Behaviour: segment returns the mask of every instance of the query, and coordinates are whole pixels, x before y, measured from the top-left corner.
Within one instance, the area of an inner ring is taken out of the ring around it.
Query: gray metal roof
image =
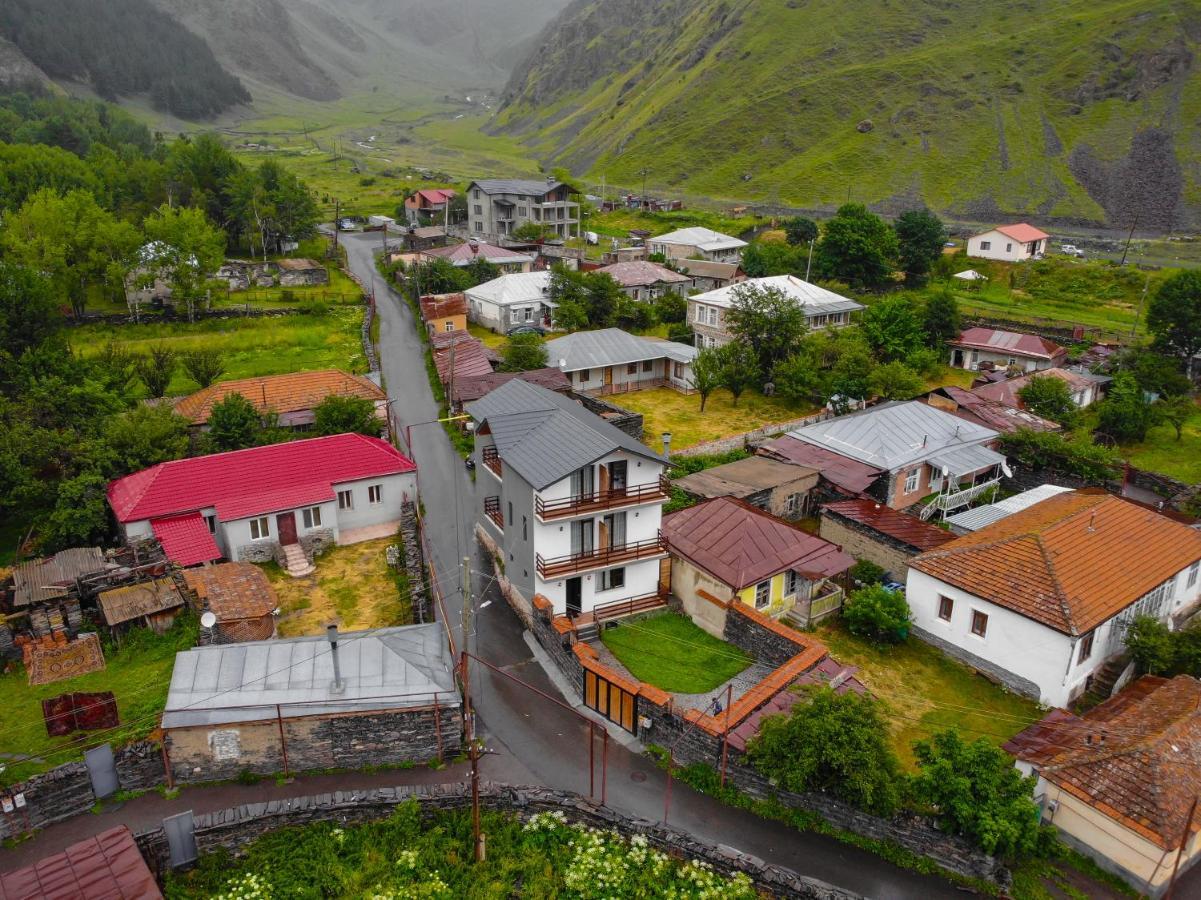
[[[996,502],[971,509],[946,517],[945,522],[957,533],[974,532],[1058,494],[1068,492],[1073,489],[1052,484],[1044,484]]]
[[[991,442],[999,436],[998,432],[972,423],[918,401],[897,401],[882,404],[843,416],[810,425],[790,432],[791,437],[872,466],[892,471],[913,463],[925,461],[953,449]]]
[[[589,411],[576,401],[557,393],[521,380],[512,380],[465,407],[482,429],[485,425],[492,435],[500,458],[536,490],[541,490],[617,449],[666,464],[665,458]]]
[[[981,445],[959,447],[931,457],[928,461],[930,465],[938,467],[951,477],[958,478],[989,467],[1005,463],[1005,456]]]
[[[549,362],[567,372],[667,358],[680,362],[691,362],[698,353],[697,348],[685,344],[636,336],[617,328],[606,328],[597,330],[576,332],[548,341],[546,345]]]
[[[199,647],[177,654],[162,723],[166,729],[275,719],[278,711],[284,717],[409,708],[434,704],[457,706],[459,702],[446,635],[441,624],[427,624],[339,634],[338,655],[344,689],[335,692],[332,653],[326,636],[319,636]]]
[[[106,562],[101,548],[70,548],[62,551],[47,559],[39,559],[17,564],[13,570],[14,594],[13,606],[24,607],[36,602],[46,601],[65,596],[75,587],[77,578],[105,570]]]
[[[503,194],[532,195],[541,196],[565,184],[558,181],[511,179],[485,179],[474,181],[470,187],[477,187],[488,195]]]

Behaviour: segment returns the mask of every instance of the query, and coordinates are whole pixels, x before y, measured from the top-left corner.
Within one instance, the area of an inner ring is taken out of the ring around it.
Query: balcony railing
[[[503,477],[503,469],[501,460],[495,447],[487,447],[483,449],[481,456],[484,466],[494,473],[498,478]]]
[[[961,490],[940,494],[936,498],[925,505],[920,512],[920,518],[927,521],[938,511],[945,513],[971,503],[1000,482],[999,476],[992,479]]]
[[[540,520],[549,520],[650,502],[665,499],[669,494],[670,484],[667,478],[661,475],[656,482],[619,489],[611,489],[554,500],[545,500],[539,496],[535,500],[535,511]]]
[[[504,517],[500,505],[500,499],[497,495],[485,498],[484,505],[484,512],[502,531],[504,527]]]
[[[553,578],[591,568],[601,568],[622,563],[660,556],[667,552],[666,543],[660,531],[654,539],[627,543],[551,558],[543,558],[540,554],[536,555],[536,567],[539,575],[546,579]]]

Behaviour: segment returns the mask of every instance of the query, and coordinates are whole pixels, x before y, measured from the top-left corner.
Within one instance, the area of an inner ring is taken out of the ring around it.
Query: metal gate
[[[176,868],[194,862],[198,857],[197,845],[195,840],[193,812],[189,810],[164,819],[162,824],[169,846],[171,867]]]
[[[84,760],[87,767],[93,792],[97,799],[103,799],[116,793],[119,788],[119,782],[115,766],[111,744],[105,744],[98,747],[85,751]]]

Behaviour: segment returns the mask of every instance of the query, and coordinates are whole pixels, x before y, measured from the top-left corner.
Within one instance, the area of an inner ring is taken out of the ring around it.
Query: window
[[[1012,243],[1007,243],[1006,246],[1006,251],[1007,253],[1012,252]]]
[[[522,206],[518,208],[518,215],[522,217],[528,217],[528,207]]]
[[[590,376],[590,369],[582,369],[577,373],[578,379],[581,383],[589,381]]]
[[[527,542],[528,538],[528,519],[524,514],[522,517],[522,540]]]
[[[714,307],[709,307],[707,311],[708,315],[708,325],[715,326],[718,324],[718,310]]]
[[[635,362],[627,365],[627,375],[636,375],[638,371],[638,366]]]
[[[684,377],[684,364],[677,362],[673,364],[673,377],[677,380],[683,381]]]
[[[368,500],[371,505],[379,504],[383,502],[382,485],[372,485],[368,487]]]
[[[444,324],[444,330],[447,332],[454,332],[454,324],[452,320],[447,320]]]
[[[624,573],[625,573],[624,567],[611,569],[602,571],[601,576],[601,591],[609,590],[625,587]]]
[[[755,588],[755,605],[756,609],[761,609],[769,605],[770,601],[771,585],[770,580],[758,583]]]
[[[212,514],[204,515],[204,518],[210,534],[215,534],[217,521],[216,516]]]
[[[473,198],[478,200],[481,196],[481,191],[477,189],[473,191]]]
[[[642,362],[642,372],[647,373],[652,373],[654,366],[654,362],[651,360],[646,360]]]
[[[785,596],[794,596],[797,592],[799,581],[799,577],[795,571],[787,571],[785,578]]]
[[[980,241],[980,250],[985,251],[991,248],[991,241]]]
[[[353,499],[353,491],[348,489],[349,490],[338,491],[338,506],[340,510],[349,510],[354,508]]]
[[[528,307],[523,310],[523,317],[525,322],[531,322],[533,319],[533,307]]]
[[[988,615],[973,609],[972,613],[971,628],[972,634],[981,637],[985,637],[987,631],[988,621]]]
[[[479,221],[475,221],[475,232],[483,232],[483,223]]]
[[[1187,578],[1186,587],[1191,588],[1197,583],[1199,571],[1201,568],[1201,561],[1192,563],[1189,569]]]
[[[788,515],[798,515],[802,507],[803,495],[799,493],[795,493],[789,495],[786,501],[786,511]]]
[[[304,526],[306,528],[316,528],[321,526],[321,511],[320,507],[305,508],[302,513]]]
[[[270,537],[269,526],[269,521],[267,517],[250,519],[250,527],[251,539],[256,540]]]
[[[1095,632],[1090,632],[1083,637],[1079,646],[1078,660],[1078,664],[1085,662],[1090,657],[1092,652]]]
[[[918,490],[920,480],[921,468],[920,466],[908,472],[905,480],[904,487],[904,493],[912,493]]]
[[[951,621],[954,606],[954,602],[951,598],[944,596],[939,596],[938,618],[947,622]]]
[[[474,215],[478,216],[482,215],[482,205],[475,204],[473,208]]]

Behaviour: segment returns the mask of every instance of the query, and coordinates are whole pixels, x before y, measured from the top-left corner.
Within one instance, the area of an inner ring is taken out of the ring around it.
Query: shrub
[[[1066,437],[1061,434],[1050,432],[1038,432],[1028,429],[1020,429],[1015,432],[1001,435],[1000,450],[1012,460],[1026,467],[1037,470],[1046,469],[1071,475],[1096,483],[1103,483],[1120,477],[1122,461],[1115,451],[1097,445],[1090,440]]]
[[[849,571],[849,575],[855,583],[864,585],[877,584],[884,581],[885,569],[870,560],[860,559]]]
[[[880,643],[895,643],[905,640],[908,633],[910,610],[903,594],[876,583],[852,592],[844,604],[843,617],[852,633]]]
[[[1193,627],[1173,632],[1166,624],[1151,617],[1137,617],[1126,633],[1126,645],[1141,672],[1155,675],[1170,676],[1185,674],[1201,678],[1201,628]]]
[[[281,302],[288,303],[294,302],[296,299],[296,293],[291,289],[282,289],[280,295]]]
[[[310,299],[299,304],[298,308],[301,313],[317,317],[322,317],[328,315],[330,311],[329,304],[324,301],[315,299]]]

